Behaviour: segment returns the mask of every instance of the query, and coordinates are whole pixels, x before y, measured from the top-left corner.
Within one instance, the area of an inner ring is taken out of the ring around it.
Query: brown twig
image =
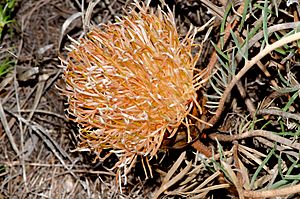
[[[260,110],[256,113],[259,114],[265,114],[276,115],[281,116],[287,118],[293,119],[299,121],[300,123],[300,116],[299,114],[295,114],[287,112],[281,110],[271,109],[263,109],[261,110]]]
[[[260,60],[268,54],[274,50],[286,44],[300,39],[300,33],[295,33],[295,34],[285,37],[270,45],[269,45],[258,54],[250,60],[246,60],[244,66],[235,77],[234,76],[232,80],[230,83],[226,88],[219,103],[219,107],[216,111],[216,114],[207,122],[213,125],[217,122],[221,115],[223,111],[225,103],[231,91],[236,84],[246,72]]]
[[[276,150],[294,157],[297,159],[299,158],[299,154],[295,149],[294,151],[292,150],[287,149],[287,147],[278,145],[276,146]],[[274,147],[274,142],[272,141],[270,141],[265,138],[260,137],[256,137],[256,140],[266,146],[271,148]]]
[[[212,139],[216,139],[219,141],[229,142],[237,140],[239,140],[251,137],[263,137],[268,139],[285,145],[295,149],[300,150],[300,143],[294,142],[293,141],[274,134],[274,133],[269,131],[263,130],[255,130],[251,131],[248,131],[244,133],[235,135],[226,135],[218,133],[214,133],[209,135],[210,138]]]
[[[213,125],[217,122],[223,110],[226,100],[230,93],[232,89],[237,83],[240,79],[253,65],[257,63],[261,66],[259,62],[260,59],[273,50],[285,44],[284,41],[280,40],[264,49],[264,51],[266,50],[270,51],[262,56],[261,55],[263,54],[260,53],[251,60],[246,62],[244,67],[243,68],[238,74],[231,82],[225,90],[221,100],[215,116],[210,119],[209,123]],[[299,24],[293,23],[285,23],[283,24],[279,24],[268,28],[268,33],[276,32],[276,31],[284,29],[288,29],[296,27]],[[211,60],[208,65],[208,71],[212,71],[213,68],[217,62],[217,56],[216,52],[214,52],[210,60]],[[249,41],[249,43],[248,47],[252,46],[257,42],[263,37],[263,32],[261,32],[257,34]],[[281,41],[283,43],[282,44],[278,46],[273,46],[276,47],[271,50],[271,46],[275,44],[276,43],[280,44]],[[225,34],[224,39],[225,42],[229,38],[230,34]],[[225,30],[225,33],[230,30],[231,26],[227,26]],[[220,41],[217,46],[220,47]],[[243,49],[244,52],[245,50],[246,45]],[[266,71],[262,69],[263,72],[266,73]],[[234,27],[235,24],[233,23],[232,27]],[[299,39],[294,39],[296,40],[300,39],[298,38]],[[252,64],[249,63],[252,62]]]
[[[262,109],[268,107],[271,102],[275,99],[282,96],[286,95],[286,93],[279,92],[275,90],[276,91],[274,91],[264,99],[260,107]]]
[[[235,167],[239,170],[240,170],[240,161],[238,155],[239,145],[237,141],[234,141],[233,151],[233,155]],[[237,174],[236,174],[239,185],[241,185],[242,187],[243,182],[243,178],[241,172],[237,172]]]
[[[198,140],[196,140],[192,145],[193,149],[194,148],[201,153],[207,156],[207,157],[211,157],[212,155],[212,153],[210,149]],[[214,51],[210,58],[210,61],[207,67],[207,73],[205,73],[209,76],[212,72],[217,62],[217,53],[215,49]],[[224,44],[227,43],[228,40],[230,36],[230,30],[235,29],[238,24],[238,20],[236,18],[233,23],[227,25],[224,31],[225,35],[224,36]],[[244,8],[244,3],[242,3],[239,7],[237,11],[238,13],[242,13]],[[221,41],[220,39],[217,45],[218,48],[221,48]],[[208,0],[208,2],[201,1],[206,4],[211,4]],[[197,124],[197,122],[196,121],[196,126],[202,126],[201,124]]]
[[[201,153],[207,157],[212,157],[212,151],[205,145],[199,140],[196,140],[193,144],[192,142],[192,147],[197,150],[197,151]]]
[[[271,190],[267,190],[249,191],[245,190],[244,192],[244,196],[250,198],[269,198],[281,196],[285,196],[297,193],[299,193],[300,188],[300,184],[299,184],[291,186],[282,188]]]
[[[214,4],[210,1],[206,0],[199,0],[209,8],[211,9],[213,13],[221,19],[222,19],[224,15],[224,11],[219,7]]]
[[[268,27],[267,30],[268,34],[270,34],[277,31],[288,29],[293,29],[299,26],[300,24],[300,22],[291,22],[287,23],[278,24]],[[248,47],[248,48],[252,46],[261,39],[263,38],[263,31],[261,31],[259,32],[249,40],[249,42],[248,46],[243,47],[243,52],[244,52],[246,47]]]

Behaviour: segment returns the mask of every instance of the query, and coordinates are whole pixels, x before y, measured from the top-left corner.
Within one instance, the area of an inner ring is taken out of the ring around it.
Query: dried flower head
[[[135,4],[139,11],[131,10],[126,16],[119,18],[117,22],[108,24],[101,24],[100,27],[95,27],[79,42],[71,46],[72,50],[68,55],[67,63],[64,72],[64,76],[67,85],[65,93],[68,97],[69,109],[68,107],[69,117],[80,125],[81,147],[90,149],[99,153],[104,149],[109,149],[111,153],[115,153],[120,159],[118,167],[129,166],[137,155],[152,157],[156,154],[162,143],[165,133],[168,132],[171,136],[175,134],[179,126],[187,116],[196,99],[196,91],[200,85],[200,75],[195,75],[195,65],[198,59],[199,55],[192,56],[193,40],[195,33],[190,31],[183,39],[178,34],[172,12],[165,13],[159,9],[155,11],[148,6]]]

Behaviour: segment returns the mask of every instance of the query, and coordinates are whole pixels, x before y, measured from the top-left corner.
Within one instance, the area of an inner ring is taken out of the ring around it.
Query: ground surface
[[[180,140],[172,146],[167,146],[167,152],[159,152],[157,160],[152,160],[153,178],[145,179],[142,165],[139,161],[128,177],[128,181],[121,194],[116,183],[114,171],[109,170],[115,160],[113,157],[104,162],[93,162],[94,156],[86,152],[75,151],[79,140],[76,125],[65,119],[66,98],[60,94],[59,88],[64,89],[60,56],[63,60],[67,54],[65,48],[70,42],[66,35],[76,38],[82,36],[87,29],[87,23],[83,23],[81,14],[86,12],[90,1],[52,0],[27,1],[21,0],[16,3],[14,22],[3,38],[1,53],[17,61],[10,73],[0,78],[0,120],[0,198],[151,198],[158,196],[165,198],[180,198],[185,197],[208,198],[240,198],[247,196],[255,197],[254,190],[290,187],[295,190],[299,179],[299,134],[300,130],[299,107],[300,74],[299,65],[299,44],[295,42],[287,42],[275,51],[268,51],[266,57],[254,59],[256,63],[240,81],[232,85],[238,85],[239,89],[228,90],[230,94],[225,104],[225,109],[213,128],[200,127],[199,135],[206,146],[210,146],[216,156],[212,159],[208,159],[196,153],[195,149],[190,146],[183,147]],[[288,7],[285,2],[277,1],[267,4],[256,2],[246,4],[235,2],[228,15],[227,24],[221,19],[227,15],[228,1],[170,1],[170,6],[175,6],[179,31],[184,35],[191,24],[204,28],[197,35],[196,42],[202,46],[201,58],[197,64],[200,69],[212,67],[216,74],[198,94],[206,100],[199,100],[201,105],[207,103],[202,120],[209,121],[217,111],[215,105],[220,105],[219,99],[222,99],[234,76],[247,64],[246,57],[250,60],[266,48],[265,39],[271,44],[298,27],[299,7],[295,3]],[[116,16],[122,16],[124,10],[131,6],[131,1],[113,0],[98,1],[93,10],[91,16],[91,24],[113,22]],[[300,198],[292,190],[280,190],[272,195],[255,195],[262,197],[274,197],[283,193],[291,198]],[[219,44],[218,61],[211,41]],[[243,41],[249,42],[247,54],[242,47]],[[264,34],[269,26],[269,37]],[[157,2],[153,1],[152,6],[157,6]],[[229,28],[233,29],[230,36]],[[242,11],[247,7],[247,13]],[[263,18],[263,12],[267,17]]]

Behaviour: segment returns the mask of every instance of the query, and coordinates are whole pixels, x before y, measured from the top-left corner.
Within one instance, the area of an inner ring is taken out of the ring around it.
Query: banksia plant
[[[138,155],[145,156],[151,158],[156,155],[165,137],[171,137],[176,134],[178,127],[182,124],[189,125],[187,118],[191,109],[195,105],[197,96],[196,92],[201,85],[201,73],[194,68],[199,57],[199,53],[193,56],[192,51],[195,46],[193,42],[196,30],[191,29],[185,37],[180,37],[176,29],[174,17],[171,11],[165,12],[159,9],[155,11],[147,6],[136,3],[135,7],[114,23],[102,24],[98,27],[93,27],[87,35],[78,42],[74,42],[70,49],[64,68],[64,76],[66,83],[65,94],[68,98],[68,117],[80,125],[81,148],[93,151],[100,155],[103,150],[116,154],[119,160],[115,167],[128,169]]]

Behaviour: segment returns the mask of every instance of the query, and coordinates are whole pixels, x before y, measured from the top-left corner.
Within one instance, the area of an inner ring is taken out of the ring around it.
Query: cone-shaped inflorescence
[[[136,4],[136,8],[131,10],[126,16],[117,19],[116,23],[102,24],[98,27],[92,28],[85,38],[81,39],[78,43],[74,42],[64,69],[64,76],[67,86],[64,92],[68,97],[68,116],[80,125],[81,147],[89,149],[100,154],[104,149],[116,154],[120,160],[116,167],[129,166],[137,155],[152,157],[156,154],[161,145],[165,135],[174,135],[180,125],[184,120],[196,100],[196,91],[199,86],[199,76],[195,74],[195,65],[198,59],[198,54],[192,57],[193,40],[195,32],[189,33],[183,38],[179,37],[172,12],[165,13],[159,9],[155,11],[144,5],[140,6]]]

